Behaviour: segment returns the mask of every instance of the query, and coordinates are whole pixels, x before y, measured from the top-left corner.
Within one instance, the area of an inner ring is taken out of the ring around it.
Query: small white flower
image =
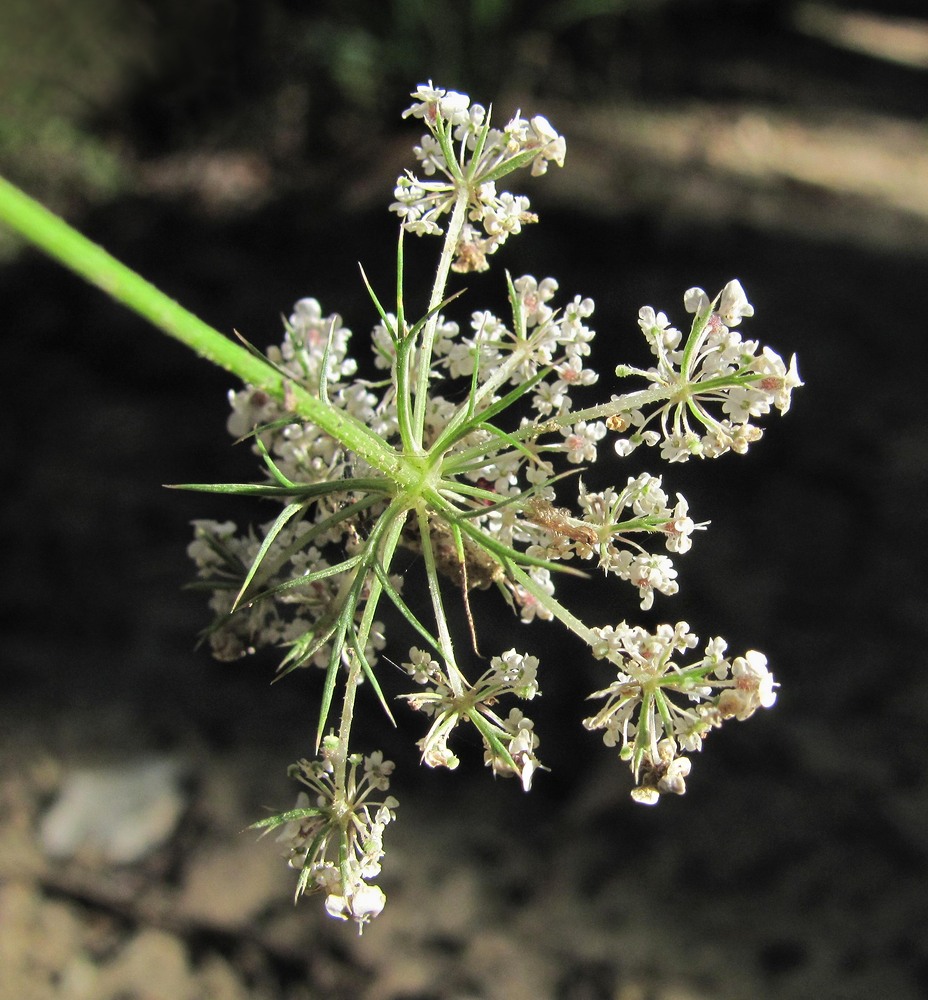
[[[565,387],[582,386],[588,386],[596,383],[599,376],[595,370],[584,368],[581,360],[577,355],[570,358],[564,363],[555,367],[555,371],[558,376],[559,383],[562,383]]]
[[[559,414],[570,409],[571,402],[567,393],[567,384],[559,380],[555,382],[539,382],[532,400],[532,406],[540,415]]]
[[[499,197],[489,197],[480,219],[486,233],[491,237],[498,237],[502,235],[518,234],[524,222],[535,221],[529,210],[529,199],[523,195],[516,196],[504,191]]]
[[[755,651],[749,651],[745,656],[736,658],[731,665],[731,679],[722,683],[728,686],[719,695],[718,710],[722,718],[735,718],[742,722],[750,717],[760,707],[771,707],[776,700],[775,683],[772,676],[766,668],[766,658]]]
[[[556,166],[563,167],[566,151],[566,140],[554,130],[546,118],[542,116],[534,116],[530,122],[531,131],[533,135],[528,145],[538,144],[542,147],[532,164],[531,172],[533,176],[540,176],[545,173],[549,162],[553,162]]]
[[[684,306],[686,311],[692,314],[701,315],[708,312],[711,305],[711,301],[706,293],[702,288],[697,287],[693,287],[684,292]]]
[[[742,285],[738,280],[734,279],[725,285],[720,295],[717,311],[722,320],[727,326],[732,327],[739,325],[742,318],[748,318],[754,315],[754,308],[748,301]]]
[[[590,423],[581,421],[572,427],[563,428],[561,432],[565,439],[563,447],[567,454],[568,461],[574,464],[585,462],[595,462],[597,454],[596,444],[605,434],[606,428],[604,423],[597,421]]]
[[[474,104],[469,107],[466,121],[456,126],[453,134],[456,142],[464,142],[467,148],[472,150],[475,146],[477,133],[481,130],[486,118],[486,110],[481,104]]]
[[[592,298],[582,298],[577,294],[573,300],[564,307],[561,325],[563,331],[573,330],[583,326],[583,320],[588,318],[593,312],[595,307]]]
[[[228,394],[229,403],[232,410],[227,420],[227,431],[234,438],[239,439],[245,437],[257,427],[275,420],[280,414],[279,403],[263,391],[249,386],[240,391],[230,390]]]
[[[629,477],[625,492],[627,496],[626,503],[630,502],[634,513],[640,516],[645,515],[660,516],[666,512],[670,513],[667,509],[668,499],[666,492],[662,488],[662,478],[648,473],[643,473],[636,478]]]
[[[764,415],[770,411],[770,399],[766,393],[751,386],[734,386],[727,393],[722,408],[723,412],[734,422],[743,424],[749,422],[750,418]]]
[[[553,278],[545,278],[539,283],[532,275],[524,275],[514,280],[513,285],[521,299],[523,320],[528,328],[542,324],[551,319],[553,311],[546,303],[553,297],[558,288],[558,282]]]
[[[684,497],[678,493],[676,497],[678,501],[672,513],[672,519],[668,521],[664,528],[667,535],[666,546],[669,551],[682,554],[690,550],[692,546],[692,533],[699,528],[704,528],[705,524],[697,525],[688,515],[688,504]]]
[[[518,653],[515,649],[511,649],[499,656],[494,657],[491,661],[491,667],[496,673],[495,681],[509,689],[519,697],[528,700],[534,698],[538,692],[537,678],[538,658],[531,655]]]
[[[510,589],[520,610],[521,621],[528,623],[532,621],[537,617],[542,620],[552,620],[553,612],[543,604],[540,599],[520,585],[512,585]],[[546,594],[554,594],[554,584],[551,579],[550,571],[543,568],[534,568],[530,570],[530,575]]]
[[[771,349],[765,346],[755,368],[759,372],[764,373],[766,377],[755,384],[756,388],[771,394],[774,406],[784,415],[790,408],[792,390],[803,385],[798,373],[796,354],[792,355],[788,370],[778,354]]]
[[[360,882],[343,895],[334,893],[327,896],[325,907],[330,916],[344,920],[352,919],[358,923],[360,933],[364,924],[380,914],[386,902],[386,895],[379,887]]]
[[[430,127],[439,116],[453,125],[462,125],[469,122],[468,108],[470,103],[469,96],[453,91],[447,91],[435,88],[430,80],[427,84],[421,85],[410,95],[418,101],[403,112],[402,118],[411,116],[424,119]]]
[[[510,744],[509,751],[514,762],[519,769],[519,775],[524,792],[530,791],[534,774],[540,765],[533,751],[534,747],[539,742],[529,728],[522,728]]]
[[[650,306],[644,306],[639,311],[638,325],[649,340],[659,340],[667,346],[676,347],[682,335],[680,331],[672,327],[665,312],[657,312]]]
[[[619,555],[628,555],[630,562],[620,574],[638,588],[642,610],[648,610],[653,606],[655,590],[667,596],[677,593],[679,586],[676,581],[677,572],[668,556],[643,554],[634,557],[624,552]]]
[[[425,684],[441,675],[440,667],[438,663],[429,652],[421,650],[416,647],[411,647],[409,661],[402,664],[404,668],[417,683]]]
[[[383,759],[383,751],[373,751],[371,755],[364,758],[364,772],[371,786],[381,791],[386,791],[389,787],[389,778],[395,767],[395,762]]]
[[[691,771],[691,761],[685,757],[676,757],[669,764],[665,773],[658,781],[657,787],[660,794],[672,794],[681,795],[685,794],[685,779]]]

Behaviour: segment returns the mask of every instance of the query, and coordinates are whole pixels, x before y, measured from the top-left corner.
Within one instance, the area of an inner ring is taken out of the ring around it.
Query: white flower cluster
[[[366,757],[355,755],[349,758],[346,792],[341,792],[333,779],[337,740],[330,738],[324,742],[321,757],[315,761],[302,760],[290,769],[290,775],[310,789],[299,793],[294,809],[271,819],[254,824],[254,828],[280,829],[277,840],[284,845],[289,865],[301,872],[295,895],[322,890],[326,896],[326,908],[330,916],[357,921],[359,928],[382,911],[386,899],[385,893],[370,881],[380,875],[383,853],[383,834],[387,825],[394,820],[398,802],[392,795],[375,802],[372,793],[387,791],[394,766],[379,750]]]
[[[702,523],[693,522],[684,496],[669,499],[659,477],[644,473],[627,479],[625,487],[589,493],[580,482],[577,512],[553,505],[557,457],[571,464],[596,461],[605,422],[573,418],[573,392],[599,379],[587,362],[594,333],[584,322],[593,314],[593,302],[577,296],[561,310],[553,304],[558,282],[526,275],[512,282],[514,322],[510,325],[488,311],[473,312],[468,335],[453,321],[439,317],[431,367],[449,388],[430,395],[426,421],[426,442],[438,441],[460,413],[453,386],[467,379],[478,407],[492,407],[512,388],[532,384],[529,401],[536,417],[521,419],[522,443],[479,429],[461,437],[449,450],[444,466],[468,487],[473,524],[492,538],[548,565],[530,566],[531,589],[501,573],[498,566],[470,545],[462,567],[450,535],[437,524],[431,531],[439,569],[463,586],[500,586],[524,622],[554,617],[544,597],[555,594],[550,565],[578,558],[636,587],[642,609],[651,609],[656,594],[671,595],[679,590],[672,555],[686,553]],[[230,432],[239,437],[257,429],[256,450],[266,449],[279,473],[295,483],[329,485],[304,519],[283,528],[276,537],[277,559],[265,563],[257,580],[268,599],[257,600],[254,579],[247,601],[237,600],[245,576],[273,526],[238,537],[231,522],[198,521],[190,552],[202,580],[214,587],[210,606],[216,617],[208,637],[216,657],[231,660],[264,645],[288,645],[296,662],[328,666],[332,647],[323,637],[353,572],[352,554],[361,547],[360,525],[383,509],[386,499],[352,489],[352,473],[366,471],[363,463],[315,425],[288,420],[283,405],[248,387],[231,395]],[[348,381],[358,368],[347,349],[350,336],[337,314],[325,315],[316,299],[302,299],[293,307],[282,345],[267,352],[281,370],[308,387],[316,386],[326,358],[329,402],[373,426],[390,442],[398,441],[395,383],[379,387],[358,379]],[[704,293],[688,293],[688,303],[699,315],[692,404],[702,414],[707,399],[762,397],[783,410],[796,384],[795,363],[781,376],[756,374],[774,368],[773,353],[737,338],[731,327],[753,311],[736,281],[722,291],[714,311]],[[639,322],[660,362],[646,375],[661,386],[681,377],[681,334],[646,306]],[[666,401],[643,418],[644,406],[624,414],[645,427],[657,418],[664,432],[664,456],[673,460],[711,452],[705,440],[722,441],[715,431],[696,448],[690,431],[671,430],[669,409],[683,404]],[[396,346],[387,329],[398,320],[388,313],[372,334],[375,366],[396,365]],[[424,740],[430,763],[457,761],[434,732]],[[385,643],[383,624],[374,622],[363,653],[372,665]],[[559,439],[544,444],[527,432],[544,425],[556,417]],[[669,554],[650,551],[632,536],[657,535]],[[619,444],[655,443],[659,432],[644,429]],[[407,530],[401,543],[416,549],[416,534]],[[684,438],[688,443],[681,454],[667,452]],[[393,587],[402,590],[402,576],[392,575]],[[363,594],[355,618],[364,614]]]
[[[325,359],[327,396],[333,405],[351,414],[386,437],[395,431],[395,409],[387,412],[363,380],[344,381],[357,373],[357,361],[347,353],[352,334],[338,314],[324,315],[320,304],[315,298],[307,297],[297,301],[287,322],[282,343],[268,347],[267,358],[287,376],[317,394]],[[243,390],[229,392],[231,413],[227,423],[228,431],[237,439],[283,420],[284,424],[271,430],[261,430],[260,435],[284,476],[296,482],[328,482],[346,477],[350,472],[345,451],[340,442],[311,425],[289,420],[286,407],[263,392],[247,386]]]
[[[403,115],[422,119],[429,130],[414,151],[425,177],[421,178],[408,171],[398,179],[392,209],[400,216],[407,231],[420,235],[438,235],[445,231],[438,221],[453,210],[460,191],[467,190],[467,220],[455,249],[455,271],[483,271],[489,267],[486,259],[511,235],[519,233],[523,225],[537,221],[526,196],[497,191],[496,181],[511,171],[530,164],[533,176],[544,174],[550,162],[562,167],[566,150],[565,141],[541,115],[526,120],[517,112],[502,130],[490,127],[488,110],[462,94],[434,88],[430,82],[411,94],[417,100]]]
[[[794,354],[788,367],[774,351],[742,337],[734,328],[755,312],[738,280],[732,280],[713,301],[701,288],[690,288],[684,295],[685,309],[695,315],[689,336],[684,340],[682,332],[672,326],[666,314],[646,305],[639,312],[639,324],[658,363],[648,371],[620,365],[617,375],[641,375],[662,391],[663,401],[652,409],[645,406],[619,410],[609,423],[610,428],[624,433],[615,445],[618,455],[625,457],[641,444],[661,446],[661,457],[670,462],[685,461],[691,457],[714,458],[730,450],[742,453],[764,433],[752,420],[769,413],[772,407],[785,414],[790,406],[792,390],[801,385]]]
[[[452,321],[439,317],[431,364],[450,388],[430,396],[426,427],[427,443],[441,439],[460,411],[453,398],[456,380],[469,380],[476,405],[486,408],[497,404],[505,392],[532,382],[530,404],[536,419],[522,418],[522,432],[558,418],[560,439],[543,445],[530,433],[517,445],[482,428],[461,437],[449,450],[444,466],[470,486],[465,495],[473,505],[471,522],[493,539],[547,565],[530,566],[531,588],[500,573],[498,566],[467,545],[462,567],[450,535],[436,524],[431,537],[439,568],[461,585],[502,588],[524,622],[554,617],[545,597],[555,594],[550,565],[578,558],[636,587],[642,609],[651,609],[656,594],[672,595],[679,589],[671,556],[646,550],[633,535],[657,535],[670,555],[689,551],[694,531],[706,526],[691,519],[685,497],[668,498],[660,477],[644,473],[627,479],[625,487],[590,493],[580,481],[577,512],[553,505],[557,456],[569,464],[594,461],[606,426],[601,420],[572,420],[572,391],[595,383],[599,375],[585,364],[594,334],[586,324],[594,304],[577,296],[561,311],[553,305],[558,282],[526,275],[512,282],[515,322],[510,326],[488,311],[473,312],[468,335]],[[287,526],[276,536],[278,560],[266,564],[260,581],[269,600],[236,601],[242,581],[272,526],[268,523],[258,535],[236,536],[232,522],[199,521],[189,552],[201,578],[215,587],[210,603],[217,620],[209,635],[215,656],[228,660],[267,644],[291,646],[299,660],[325,667],[330,661],[330,644],[319,641],[320,627],[332,619],[353,567],[352,555],[361,545],[359,523],[383,510],[386,500],[353,490],[350,475],[364,464],[315,425],[288,421],[283,407],[249,388],[231,395],[230,431],[238,437],[258,427],[256,450],[266,449],[279,472],[296,483],[345,483],[345,491],[328,491],[312,506],[312,518]],[[687,295],[690,306],[706,318],[698,332],[691,401],[701,414],[708,399],[753,399],[753,411],[763,412],[762,398],[784,410],[797,380],[795,369],[758,380],[752,376],[775,369],[772,353],[737,338],[730,327],[752,312],[735,281],[724,289],[713,312],[704,293]],[[336,313],[325,317],[316,299],[302,299],[293,309],[281,347],[268,350],[276,365],[306,386],[317,384],[325,355],[330,401],[397,441],[396,384],[379,387],[350,378],[358,366],[346,351],[350,335]],[[487,761],[498,773],[519,773],[527,787],[538,764],[530,721],[518,712],[503,720],[486,707],[503,692],[530,698],[537,660],[528,656],[533,680],[506,686],[492,670],[466,691],[467,708],[481,712],[493,734],[485,738]],[[431,687],[408,698],[410,704],[434,716],[433,725],[420,744],[427,764],[455,767],[458,760],[446,743],[451,731],[468,715],[436,659],[414,649],[408,667],[418,682]],[[644,308],[639,322],[660,361],[658,367],[645,375],[663,385],[681,377],[681,336],[662,315]],[[704,705],[689,739],[730,714],[744,719],[747,708],[733,703],[742,662],[751,663],[751,655],[732,666],[726,695],[710,713]],[[667,449],[686,438],[685,456],[710,453],[709,445],[693,446],[692,433],[669,429],[671,401],[641,419],[642,408],[631,412],[643,428],[660,414],[667,458],[681,458]],[[656,737],[635,756],[636,774],[665,774],[665,763],[678,777],[683,766]],[[371,336],[376,366],[396,366],[396,347],[387,330],[397,317],[388,314]],[[385,642],[383,626],[375,621],[363,653],[372,665]],[[698,716],[675,714],[674,741]],[[608,718],[630,725],[634,699],[628,696],[623,711]],[[625,442],[653,444],[658,432],[644,429]],[[416,535],[407,531],[401,542],[416,549]],[[399,592],[403,578],[394,574],[390,580]],[[727,386],[710,391],[724,377]]]
[[[274,379],[230,394],[229,432],[251,442],[265,469],[263,483],[193,488],[277,499],[281,513],[257,532],[238,535],[232,522],[197,521],[190,552],[217,619],[208,634],[215,655],[227,660],[268,644],[287,648],[282,670],[314,664],[327,670],[317,735],[323,756],[294,766],[305,788],[296,808],[255,825],[266,830],[282,826],[289,857],[301,873],[297,892],[322,889],[331,915],[363,924],[382,909],[384,896],[371,881],[379,872],[384,828],[393,819],[396,800],[371,798],[388,787],[391,762],[348,754],[355,693],[363,681],[387,707],[376,656],[386,642],[378,611],[387,604],[421,636],[403,666],[417,689],[400,697],[429,721],[418,747],[427,766],[455,768],[459,762],[448,741],[461,723],[479,732],[486,764],[496,774],[517,777],[527,792],[540,765],[534,724],[519,707],[499,708],[501,700],[538,697],[538,658],[512,649],[496,656],[474,682],[464,675],[445,605],[449,592],[463,604],[475,653],[479,642],[468,592],[495,586],[523,622],[557,619],[617,671],[598,713],[584,721],[630,762],[639,802],[684,792],[692,753],[725,718],[745,719],[777,697],[764,655],[755,651],[727,660],[722,639],[712,639],[697,662],[681,662],[698,643],[684,622],[649,631],[625,624],[592,629],[555,596],[554,575],[592,566],[632,587],[643,610],[679,590],[673,557],[687,553],[700,529],[683,495],[668,496],[659,475],[625,475],[625,485],[589,492],[581,478],[574,506],[557,506],[555,484],[598,460],[607,430],[620,433],[616,451],[626,457],[640,445],[656,445],[667,462],[743,451],[762,434],[756,419],[789,408],[792,389],[801,385],[796,367],[735,329],[754,311],[738,281],[730,281],[714,300],[695,287],[683,299],[694,320],[686,337],[650,306],[639,311],[639,325],[657,361],[651,369],[619,367],[617,375],[644,377],[648,387],[588,407],[582,401],[600,377],[590,363],[594,302],[578,295],[559,305],[555,278],[507,277],[510,310],[506,317],[478,308],[462,325],[448,315],[450,270],[484,270],[489,255],[533,217],[526,198],[497,191],[496,181],[521,166],[537,174],[564,159],[564,142],[543,118],[513,117],[503,130],[492,129],[486,109],[430,84],[420,87],[406,115],[423,120],[429,131],[415,150],[423,177],[400,177],[394,206],[405,232],[446,234],[427,309],[418,320],[405,314],[402,243],[393,312],[368,288],[379,319],[372,333],[373,364],[384,380],[365,380],[349,350],[351,332],[313,298],[300,299],[286,323],[283,343],[266,351]],[[426,601],[406,599],[403,569],[420,571],[432,617],[422,617]],[[338,689],[344,689],[338,737],[324,735]]]
[[[556,439],[544,445],[530,439],[517,446],[482,429],[462,437],[449,452],[446,466],[478,489],[488,510],[472,520],[507,544],[525,545],[533,554],[549,560],[598,557],[600,567],[637,587],[643,607],[650,607],[655,592],[676,593],[675,570],[668,556],[652,555],[628,536],[636,532],[662,533],[669,552],[686,552],[694,526],[682,497],[671,507],[656,478],[644,474],[623,490],[588,496],[581,488],[582,519],[569,515],[543,516],[558,456],[573,465],[595,462],[606,425],[602,421],[570,420],[574,392],[596,383],[599,374],[585,365],[595,333],[584,321],[593,314],[593,300],[576,296],[562,309],[555,308],[556,280],[525,275],[512,282],[516,321],[510,324],[486,310],[472,313],[469,335],[452,321],[439,317],[432,368],[448,387],[444,393],[431,393],[426,418],[426,443],[436,441],[461,409],[452,399],[464,380],[472,385],[481,409],[496,405],[505,392],[534,382],[530,403],[536,419],[522,418],[523,431],[557,416],[562,423]],[[280,475],[295,483],[332,485],[298,524],[290,524],[277,536],[276,551],[286,557],[264,565],[260,578],[267,600],[256,600],[253,580],[250,600],[236,601],[245,575],[261,548],[274,522],[239,537],[232,522],[197,521],[189,554],[196,563],[200,579],[216,585],[209,604],[216,617],[208,637],[216,657],[228,661],[267,645],[292,645],[327,621],[351,569],[337,570],[359,545],[359,522],[382,511],[386,500],[352,489],[353,477],[369,471],[360,459],[315,425],[289,419],[284,405],[248,386],[228,395],[232,411],[227,428],[236,439],[256,433],[255,452],[267,451]],[[329,403],[366,423],[391,443],[398,443],[396,385],[378,386],[357,378],[346,381],[358,368],[348,351],[350,335],[338,314],[324,315],[317,299],[298,300],[286,325],[282,345],[269,347],[267,355],[288,377],[310,388],[316,386],[326,358]],[[479,564],[468,562],[468,585],[485,587],[496,581],[506,588],[523,621],[553,617],[543,603],[519,584],[482,573]],[[382,368],[396,365],[395,345],[387,330],[397,317],[389,314],[371,333],[375,365]],[[315,641],[301,661],[327,666],[330,644]],[[384,644],[382,626],[377,622],[366,650],[371,664]],[[534,567],[530,575],[549,595],[555,592],[549,568]],[[449,542],[443,569],[455,577],[456,559]],[[534,497],[527,503],[493,504],[525,496]],[[432,541],[441,546],[440,529],[436,528]],[[622,520],[626,506],[634,515]]]
[[[667,551],[683,554],[691,548],[693,531],[704,529],[705,523],[696,524],[689,516],[687,500],[679,493],[673,506],[662,488],[661,478],[644,473],[634,479],[630,476],[624,489],[609,488],[599,493],[589,493],[580,481],[578,501],[582,514],[576,518],[565,508],[555,508],[548,502],[536,499],[530,502],[524,517],[537,530],[533,536],[525,525],[519,525],[521,537],[529,543],[528,554],[549,560],[568,560],[576,556],[584,560],[596,558],[600,569],[630,583],[638,589],[642,610],[652,607],[655,591],[670,596],[678,591],[676,570],[669,556],[650,553],[630,537],[633,533],[650,532],[662,534]],[[537,527],[543,528],[542,538],[538,538]]]
[[[512,708],[505,720],[493,708],[501,697],[511,695],[528,701],[540,694],[537,682],[538,658],[511,650],[491,659],[489,669],[472,685],[462,690],[433,657],[426,651],[413,647],[403,667],[424,689],[404,696],[410,706],[433,719],[429,732],[418,744],[427,766],[456,768],[459,761],[448,746],[448,739],[459,723],[470,722],[480,732],[485,750],[485,762],[497,775],[518,776],[526,792],[530,789],[534,773],[541,766],[535,754],[539,741],[532,721],[517,708]]]
[[[259,591],[241,604],[237,599],[249,567],[254,563],[273,525],[273,521],[259,527],[260,537],[250,532],[239,537],[235,523],[200,519],[194,522],[195,535],[186,552],[196,565],[199,578],[211,588],[209,607],[215,618],[207,634],[213,656],[220,661],[231,661],[253,653],[261,646],[288,646],[299,648],[302,637],[315,635],[338,607],[338,598],[350,576],[350,567],[340,571],[326,559],[318,545],[339,541],[352,544],[340,534],[317,529],[325,526],[327,518],[325,507],[317,511],[317,523],[285,527],[275,537],[279,554],[263,562]],[[383,624],[374,622],[364,651],[369,663],[374,663],[385,644]],[[328,642],[315,643],[305,661],[326,668],[332,651]],[[402,577],[396,576],[391,580],[398,589],[402,587]],[[361,603],[357,615],[359,620],[365,604]]]
[[[654,632],[622,622],[618,626],[593,629],[596,639],[592,647],[594,658],[608,660],[619,668],[614,683],[589,697],[606,699],[603,707],[583,723],[588,730],[604,730],[603,739],[607,746],[618,746],[621,759],[629,761],[637,784],[631,796],[644,804],[656,804],[661,794],[683,794],[691,763],[677,751],[699,751],[708,732],[728,718],[747,719],[759,708],[770,708],[776,700],[776,685],[763,654],[753,650],[731,660],[724,656],[727,645],[719,636],[708,641],[701,660],[683,665],[677,660],[699,644],[686,622],[659,625]]]

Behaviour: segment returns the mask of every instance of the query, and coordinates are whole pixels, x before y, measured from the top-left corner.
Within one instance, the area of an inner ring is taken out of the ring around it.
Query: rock
[[[39,836],[43,851],[53,859],[71,858],[77,854],[87,854],[105,864],[120,865],[137,862],[167,841],[176,827],[185,807],[186,799],[179,786],[184,766],[175,759],[163,757],[145,759],[134,763],[79,770],[65,776],[61,793],[42,819]]]

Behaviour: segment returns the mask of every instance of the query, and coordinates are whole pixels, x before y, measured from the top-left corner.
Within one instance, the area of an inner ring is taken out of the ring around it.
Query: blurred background
[[[331,998],[335,1000],[689,1000],[922,997],[928,994],[928,798],[924,653],[928,616],[922,516],[928,484],[923,309],[928,273],[928,24],[922,3],[735,0],[266,0],[9,0],[0,7],[0,171],[220,330],[238,330],[260,347],[277,342],[294,300],[310,294],[344,317],[361,358],[374,317],[356,266],[389,289],[397,222],[386,208],[420,131],[399,117],[416,85],[429,79],[494,107],[498,119],[542,112],[569,141],[565,168],[521,185],[542,221],[503,247],[488,275],[469,276],[460,316],[502,301],[502,271],[558,278],[562,299],[592,296],[601,396],[617,361],[646,362],[636,311],[648,303],[683,325],[682,292],[740,278],[757,312],[748,333],[798,361],[806,386],[749,456],[661,469],[649,453],[620,463],[607,448],[586,481],[600,486],[651,470],[712,526],[679,563],[681,594],[642,617],[629,593],[605,598],[598,584],[559,587],[596,622],[687,620],[698,634],[765,651],[782,686],[775,710],[714,734],[695,763],[686,796],[649,810],[631,803],[627,769],[581,725],[585,693],[607,682],[553,624],[522,628],[490,593],[474,598],[489,646],[526,648],[542,655],[542,699],[533,705],[545,765],[530,795],[485,773],[479,746],[462,739],[458,773],[426,773],[417,763],[418,719],[392,732],[375,705],[364,706],[365,747],[382,746],[397,763],[398,824],[387,832],[386,911],[360,938],[310,900],[291,906],[293,879],[268,841],[256,845],[242,827],[292,799],[286,764],[311,753],[320,678],[307,672],[272,687],[273,656],[217,665],[195,639],[209,619],[185,554],[193,517],[267,521],[266,508],[161,489],[165,482],[252,480],[256,464],[224,431],[231,381],[0,229],[0,317],[5,378],[0,603],[0,998]]]

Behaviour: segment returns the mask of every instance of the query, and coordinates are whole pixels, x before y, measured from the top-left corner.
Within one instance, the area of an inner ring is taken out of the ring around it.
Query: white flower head
[[[496,585],[523,623],[557,618],[588,644],[593,659],[611,674],[591,696],[600,703],[585,723],[631,768],[638,802],[685,793],[691,760],[713,728],[775,704],[778,687],[761,652],[727,657],[724,639],[711,638],[701,655],[688,623],[591,627],[556,597],[553,570],[594,566],[636,588],[642,610],[679,590],[675,562],[705,525],[694,521],[682,494],[671,500],[659,476],[643,473],[594,494],[579,483],[579,505],[554,506],[577,466],[595,463],[606,431],[622,435],[616,453],[657,445],[670,463],[746,450],[762,433],[752,420],[789,407],[791,390],[801,384],[796,365],[736,329],[755,312],[739,280],[729,281],[714,298],[696,286],[683,295],[692,320],[685,334],[652,305],[641,308],[637,320],[652,357],[648,368],[619,365],[616,375],[644,379],[649,386],[592,406],[580,401],[599,376],[589,363],[593,301],[579,295],[559,306],[555,278],[507,277],[511,322],[479,308],[461,325],[440,312],[457,297],[445,289],[448,265],[458,272],[486,270],[499,246],[537,219],[526,197],[503,189],[508,174],[528,167],[535,176],[564,163],[566,142],[543,116],[511,118],[504,128],[490,128],[489,110],[430,82],[417,87],[403,116],[422,120],[415,168],[397,179],[392,207],[406,233],[447,234],[429,311],[420,318],[383,312],[371,338],[378,379],[359,379],[343,319],[307,296],[292,306],[282,345],[268,348],[267,358],[283,382],[230,394],[230,428],[237,436],[253,433],[272,486],[254,491],[288,503],[282,515],[240,537],[232,523],[199,522],[189,553],[212,590],[213,648],[226,660],[267,644],[286,645],[285,671],[314,664],[327,670],[327,695],[336,682],[347,687],[342,724],[323,737],[318,758],[293,766],[302,786],[295,808],[253,825],[278,830],[289,864],[299,871],[297,894],[319,891],[331,916],[363,926],[382,911],[386,898],[378,885],[386,829],[398,804],[388,792],[395,765],[378,750],[366,755],[348,749],[353,685],[377,683],[370,671],[386,641],[376,610],[390,598],[429,647],[412,647],[398,669],[414,681],[404,699],[429,727],[417,744],[426,767],[458,767],[449,743],[461,722],[481,736],[485,762],[496,774],[516,777],[527,792],[540,768],[534,723],[506,701],[539,696],[539,659],[511,648],[485,662],[477,682],[440,601],[441,574],[461,589],[476,656],[478,635],[466,594]],[[423,565],[431,599],[398,600],[403,570],[416,574]]]

